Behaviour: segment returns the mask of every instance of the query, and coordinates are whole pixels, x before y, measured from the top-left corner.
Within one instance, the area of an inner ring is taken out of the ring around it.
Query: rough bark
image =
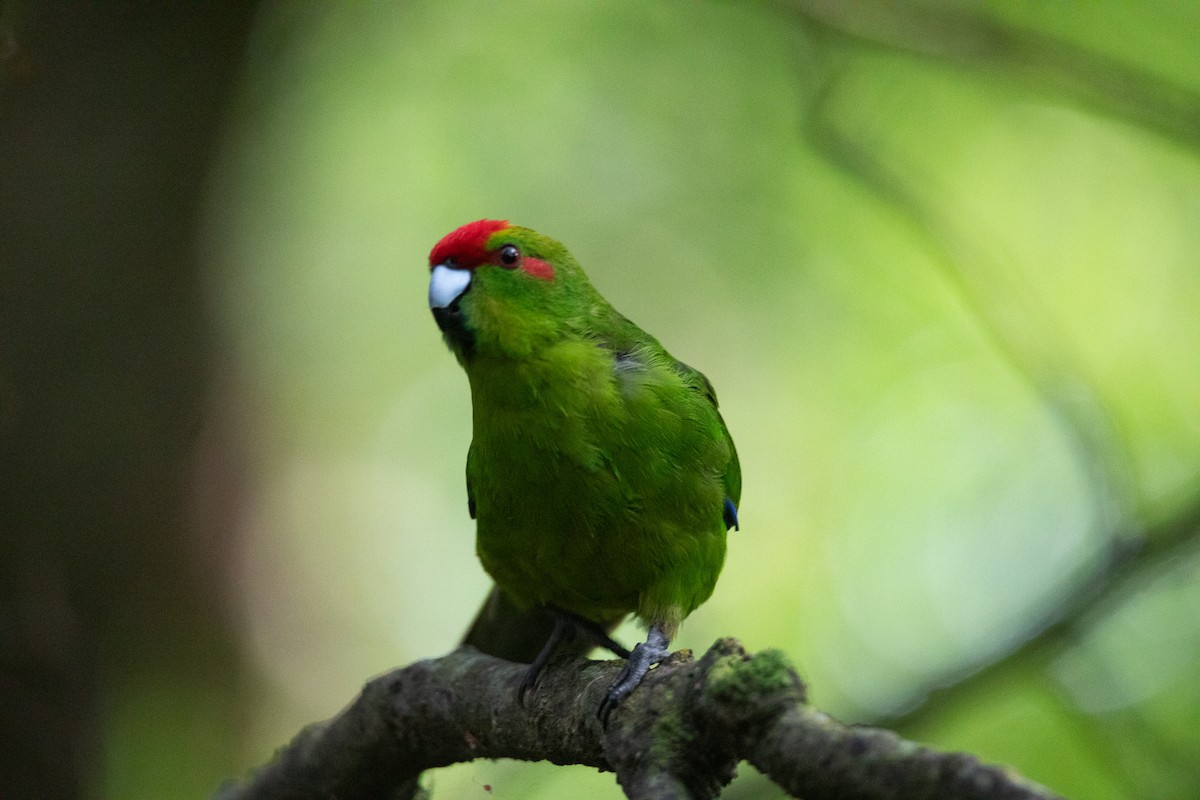
[[[508,758],[585,765],[612,771],[629,798],[713,798],[732,778],[739,761],[748,761],[790,793],[811,800],[881,800],[885,798],[995,799],[1050,798],[1058,796],[1001,767],[982,764],[972,755],[939,752],[904,740],[888,730],[847,726],[807,705],[804,685],[778,650],[748,655],[736,640],[722,639],[697,661],[683,650],[655,669],[603,727],[595,714],[621,663],[572,659],[551,664],[524,707],[516,699],[523,668],[464,647],[442,658],[423,661],[370,680],[358,698],[333,720],[308,727],[244,784],[224,786],[217,800],[337,797],[341,800],[412,796],[423,770],[481,758]]]

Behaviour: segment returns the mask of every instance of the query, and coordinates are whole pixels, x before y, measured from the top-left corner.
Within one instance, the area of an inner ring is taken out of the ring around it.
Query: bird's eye
[[[499,251],[499,261],[501,265],[511,268],[517,266],[520,260],[521,254],[519,249],[513,245],[505,245]]]

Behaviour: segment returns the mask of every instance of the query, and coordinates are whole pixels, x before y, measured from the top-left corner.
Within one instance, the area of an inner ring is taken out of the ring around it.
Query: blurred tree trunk
[[[194,536],[188,522],[195,447],[211,372],[211,339],[203,309],[196,230],[206,173],[236,81],[253,13],[252,3],[168,4],[46,2],[4,5],[0,33],[0,560],[0,797],[72,798],[93,792],[102,725],[116,693],[143,678],[201,681],[213,689],[212,707],[233,715],[237,653],[211,572],[200,568],[219,542]]]

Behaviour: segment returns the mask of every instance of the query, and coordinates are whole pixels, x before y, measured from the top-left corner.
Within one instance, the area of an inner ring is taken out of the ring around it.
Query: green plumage
[[[482,221],[455,231],[434,249],[430,263],[470,272],[469,287],[435,314],[469,379],[473,411],[473,439],[467,459],[468,498],[477,521],[477,552],[486,570],[517,607],[544,606],[564,610],[609,628],[633,612],[648,626],[658,626],[669,641],[680,621],[711,595],[725,556],[727,523],[740,495],[740,473],[735,448],[717,408],[716,396],[704,375],[672,357],[656,340],[622,316],[595,290],[571,255],[560,243],[527,229]],[[517,247],[519,264],[507,264],[505,247]]]

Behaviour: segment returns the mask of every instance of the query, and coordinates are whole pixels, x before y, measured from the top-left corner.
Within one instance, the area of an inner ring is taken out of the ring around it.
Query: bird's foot
[[[525,670],[518,688],[517,697],[519,705],[524,706],[528,695],[534,689],[540,675],[564,641],[578,635],[622,658],[630,658],[631,652],[610,636],[605,626],[576,614],[555,608],[548,608],[554,619],[554,625],[549,637],[531,664]]]
[[[523,673],[521,681],[518,687],[517,694],[518,705],[525,708],[527,695],[532,691],[545,664],[530,664]]]
[[[527,694],[532,691],[541,673],[550,660],[554,652],[569,633],[571,622],[559,615],[555,615],[553,628],[549,637],[533,661],[525,670],[517,691],[517,700],[519,705],[524,708]]]
[[[606,694],[600,705],[597,715],[603,725],[607,726],[609,717],[614,708],[639,685],[651,668],[665,659],[669,654],[668,646],[669,638],[656,626],[652,626],[648,632],[647,640],[634,647],[623,670]]]

